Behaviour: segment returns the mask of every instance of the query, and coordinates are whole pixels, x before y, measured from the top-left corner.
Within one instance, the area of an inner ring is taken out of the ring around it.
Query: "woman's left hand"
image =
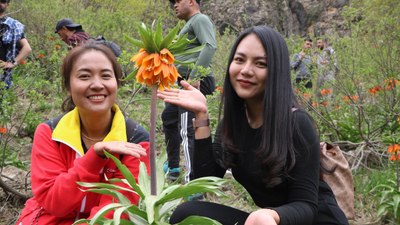
[[[269,209],[259,209],[259,210],[252,212],[248,217],[245,222],[245,225],[275,225],[279,224],[280,220],[278,213],[276,211]]]
[[[94,151],[95,151],[97,155],[104,158],[105,156],[103,151],[107,151],[112,154],[130,155],[134,157],[139,158],[143,156],[146,156],[146,149],[144,149],[141,145],[128,142],[120,141],[113,141],[111,142],[99,142],[94,145]]]

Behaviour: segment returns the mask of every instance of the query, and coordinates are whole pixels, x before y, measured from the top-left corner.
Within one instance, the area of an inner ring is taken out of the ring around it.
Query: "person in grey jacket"
[[[313,88],[312,87],[311,73],[313,68],[312,57],[310,53],[312,46],[313,42],[311,38],[305,38],[303,43],[301,52],[294,54],[293,58],[291,62],[291,69],[295,70],[296,72],[296,76],[295,80],[296,84],[303,84],[305,88],[309,89]]]

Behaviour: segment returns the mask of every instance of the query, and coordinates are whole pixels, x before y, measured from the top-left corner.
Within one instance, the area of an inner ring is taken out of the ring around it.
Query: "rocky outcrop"
[[[217,27],[219,32],[222,33],[228,28],[235,31],[240,31],[247,27],[254,25],[267,25],[273,27],[286,36],[291,34],[295,34],[303,36],[308,35],[316,36],[337,33],[341,34],[346,32],[343,25],[343,19],[339,16],[344,6],[349,4],[349,0],[208,0],[204,0],[202,4],[202,11],[210,16],[213,20]]]

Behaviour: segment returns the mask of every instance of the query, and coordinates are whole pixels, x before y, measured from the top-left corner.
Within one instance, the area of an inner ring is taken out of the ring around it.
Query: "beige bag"
[[[320,176],[321,180],[325,181],[331,188],[334,194],[336,199],[339,206],[343,211],[348,219],[354,219],[355,215],[354,204],[354,186],[352,173],[348,163],[341,150],[338,146],[334,146],[330,144],[325,142],[320,142]]]

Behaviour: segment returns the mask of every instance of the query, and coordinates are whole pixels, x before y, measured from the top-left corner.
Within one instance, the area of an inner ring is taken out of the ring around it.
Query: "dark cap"
[[[55,29],[55,33],[56,33],[64,26],[68,28],[78,28],[82,29],[82,26],[79,24],[74,23],[71,19],[67,18],[65,18],[57,22],[56,28]]]
[[[168,0],[172,3],[175,3],[175,0]],[[200,0],[196,0],[196,1],[199,5],[201,1]]]

